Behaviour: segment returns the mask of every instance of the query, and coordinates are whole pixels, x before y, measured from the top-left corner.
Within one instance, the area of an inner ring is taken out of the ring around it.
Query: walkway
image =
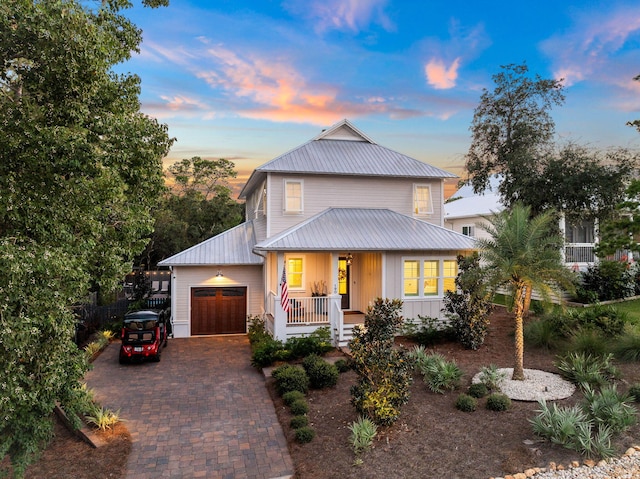
[[[161,362],[126,365],[118,365],[119,343],[111,344],[96,360],[86,378],[89,387],[95,390],[97,400],[108,409],[119,410],[132,436],[133,446],[129,459],[127,477],[136,479],[179,478],[269,479],[293,476],[293,467],[284,435],[261,374],[250,366],[250,348],[246,336],[219,336],[185,339],[170,339],[168,347],[163,350]]]

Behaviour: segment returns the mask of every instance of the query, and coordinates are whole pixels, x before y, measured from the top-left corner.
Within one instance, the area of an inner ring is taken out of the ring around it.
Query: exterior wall
[[[383,208],[392,210],[413,217],[413,184],[430,184],[434,213],[428,215],[415,217],[437,225],[442,225],[443,206],[442,201],[443,181],[439,179],[399,178],[314,175],[292,175],[270,174],[268,182],[268,220],[267,235],[272,236],[309,218],[331,207],[366,208]],[[303,183],[303,202],[304,212],[300,214],[284,214],[284,179],[301,179]]]
[[[172,277],[172,303],[171,307],[174,337],[191,337],[191,288],[201,286],[219,287],[224,286],[247,286],[247,315],[261,315],[264,310],[264,291],[262,266],[224,266],[198,266],[190,267],[186,266],[174,267]],[[224,277],[215,277],[218,271],[223,273]]]
[[[467,218],[445,219],[444,224],[445,228],[446,228],[459,233],[462,233],[462,226],[474,226],[474,238],[479,239],[488,239],[490,236],[486,231],[478,226],[480,224],[490,224],[487,220],[481,217],[471,217]]]

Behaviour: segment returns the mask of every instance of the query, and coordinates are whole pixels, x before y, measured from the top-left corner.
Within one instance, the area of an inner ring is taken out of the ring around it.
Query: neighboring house
[[[262,316],[275,337],[281,339],[307,334],[319,327],[329,326],[335,344],[346,344],[354,323],[361,322],[366,309],[377,297],[402,299],[404,318],[415,319],[419,316],[442,317],[444,291],[452,289],[457,272],[456,256],[473,250],[475,240],[443,228],[443,180],[455,175],[379,145],[345,119],[306,143],[255,169],[239,195],[246,200],[246,222],[159,263],[171,268],[173,329],[175,337],[246,332],[247,317]],[[286,273],[290,312],[283,311],[281,296],[283,269]]]
[[[488,218],[504,209],[500,196],[496,193],[500,178],[492,177],[490,187],[483,193],[475,194],[469,185],[462,186],[444,206],[445,211],[444,220],[447,228],[477,239],[488,238],[488,233],[480,226],[489,224]],[[566,265],[576,271],[583,271],[597,260],[593,250],[597,243],[596,226],[593,221],[584,221],[574,225],[567,223],[561,218],[559,227],[564,233],[565,241],[563,251],[563,257]]]

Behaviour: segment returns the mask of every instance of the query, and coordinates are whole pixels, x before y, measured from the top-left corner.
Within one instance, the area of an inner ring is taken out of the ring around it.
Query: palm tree
[[[549,211],[535,217],[530,218],[531,208],[520,203],[515,203],[511,210],[506,210],[489,219],[490,224],[481,226],[491,235],[489,239],[479,240],[478,244],[482,260],[486,268],[489,283],[492,288],[506,287],[510,291],[515,319],[515,364],[512,380],[524,380],[524,369],[523,365],[524,347],[523,320],[527,291],[535,289],[546,301],[550,301],[551,295],[561,287],[572,290],[572,273],[562,264],[561,251],[563,240],[555,226],[555,214]]]

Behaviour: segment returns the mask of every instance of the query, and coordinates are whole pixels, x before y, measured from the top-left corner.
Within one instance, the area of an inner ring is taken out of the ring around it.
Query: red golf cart
[[[151,359],[154,361],[160,361],[162,348],[167,345],[168,333],[169,310],[160,311],[150,310],[144,310],[127,313],[125,316],[121,336],[122,343],[119,355],[119,360],[120,364],[137,360]]]

